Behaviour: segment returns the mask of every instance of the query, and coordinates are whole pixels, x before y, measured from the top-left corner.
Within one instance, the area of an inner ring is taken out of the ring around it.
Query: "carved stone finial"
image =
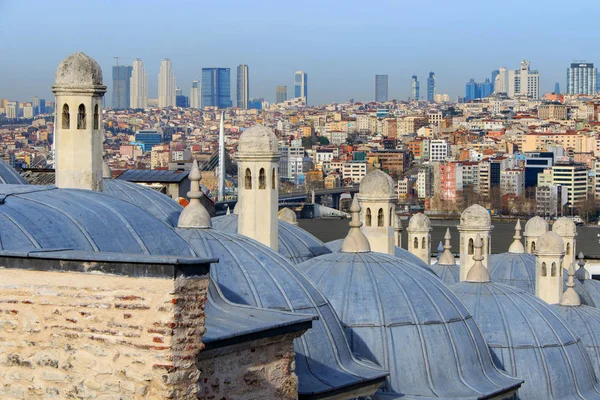
[[[444,251],[440,257],[438,263],[438,264],[443,265],[455,265],[455,259],[452,253],[451,254],[451,249],[452,247],[450,243],[451,239],[451,235],[448,227],[447,230],[444,236],[445,243],[444,244]]]
[[[189,203],[181,213],[178,222],[178,228],[211,228],[212,224],[210,216],[205,207],[201,204],[200,199],[202,198],[203,194],[200,189],[201,174],[196,160],[194,160],[188,178],[190,181],[190,190],[187,194],[190,200]]]
[[[581,305],[580,295],[574,290],[575,284],[574,278],[575,274],[575,267],[573,262],[568,269],[568,278],[566,284],[567,288],[562,295],[560,304],[564,306],[577,306]]]
[[[358,201],[358,197],[355,194],[350,208],[350,212],[352,216],[351,222],[349,223],[350,229],[342,244],[341,252],[351,252],[355,253],[362,252],[367,252],[371,251],[368,240],[359,228],[362,226],[359,215],[361,209]]]
[[[483,243],[480,234],[477,234],[474,245],[474,254],[473,259],[475,262],[467,274],[466,281],[473,282],[490,282],[490,277],[489,272],[482,262],[485,259],[482,253]]]
[[[517,254],[521,254],[525,253],[525,249],[521,241],[521,227],[520,220],[519,218],[515,227],[515,235],[513,236],[514,240],[513,242],[509,248],[508,252],[510,253]]]

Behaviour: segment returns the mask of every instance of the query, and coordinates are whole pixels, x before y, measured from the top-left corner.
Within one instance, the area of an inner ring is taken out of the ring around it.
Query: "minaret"
[[[575,282],[574,278],[575,274],[575,269],[574,264],[571,264],[568,270],[568,278],[566,284],[567,288],[562,295],[560,304],[564,306],[581,306],[581,300],[579,294],[575,291],[574,286],[575,288]]]
[[[218,159],[218,200],[222,202],[225,198],[225,176],[226,172],[225,163],[226,163],[225,156],[224,128],[225,112],[224,111],[221,113],[220,128],[219,136]]]
[[[518,220],[515,227],[515,234],[513,237],[514,241],[513,242],[509,248],[508,252],[514,254],[521,254],[525,253],[525,250],[523,245],[521,241],[521,227],[520,220]]]
[[[180,214],[177,227],[180,228],[212,228],[212,222],[209,214],[205,207],[201,204],[200,199],[204,196],[200,189],[201,174],[196,160],[194,160],[188,178],[190,181],[190,190],[187,194],[189,199],[189,203]]]
[[[556,304],[560,302],[563,291],[563,274],[562,276],[564,253],[564,243],[561,237],[553,232],[545,232],[539,239],[537,243],[536,256],[536,271],[535,292],[536,296],[550,304]]]
[[[552,231],[556,233],[561,236],[565,245],[565,264],[568,265],[576,263],[576,246],[577,228],[574,222],[570,218],[566,217],[562,217],[556,220],[552,226]]]
[[[61,62],[56,71],[54,84],[52,90],[55,95],[55,117],[54,130],[55,152],[55,183],[58,188],[75,188],[102,191],[103,165],[103,144],[104,140],[102,118],[103,96],[107,90],[102,81],[102,71],[97,62],[83,53],[79,52],[71,55]]]
[[[361,229],[362,223],[359,216],[361,209],[357,196],[355,195],[351,204],[350,211],[352,218],[350,224],[349,222],[350,230],[342,243],[341,252],[350,253],[368,252],[371,251],[369,242],[366,236],[362,233]]]
[[[534,216],[526,222],[524,233],[525,239],[525,248],[526,252],[531,254],[535,254],[537,243],[539,237],[549,230],[547,221],[542,218],[538,216]]]
[[[395,186],[393,181],[389,175],[379,170],[374,170],[361,179],[358,200],[360,201],[361,213],[362,231],[369,241],[372,251],[395,255],[395,207],[396,197],[394,193]]]
[[[480,260],[487,270],[489,267],[489,260],[491,253],[491,232],[493,229],[489,212],[484,208],[478,204],[474,204],[463,211],[460,218],[460,223],[457,227],[460,233],[460,280],[464,281],[474,262],[473,256],[475,251],[475,241],[478,234],[482,242],[482,254],[483,260]]]
[[[403,232],[402,222],[399,216],[396,213],[395,218],[395,223],[394,228],[395,236],[394,240],[395,242],[395,246],[399,247],[400,249],[402,246],[402,230]]]
[[[422,213],[414,214],[409,221],[407,230],[408,234],[408,250],[422,260],[428,265],[430,265],[430,261],[431,249],[430,245],[431,241],[431,232],[432,230],[429,218]]]
[[[477,282],[479,283],[490,282],[490,276],[489,272],[487,268],[482,262],[484,260],[483,251],[483,242],[479,233],[475,236],[474,244],[474,248],[473,263],[464,280],[470,282]]]
[[[581,251],[578,256],[578,261],[577,263],[579,268],[576,270],[575,275],[576,279],[577,279],[582,282],[586,280],[587,279],[591,279],[591,277],[590,273],[586,270],[585,266],[584,255]]]
[[[438,263],[440,265],[455,265],[456,261],[454,256],[451,251],[452,246],[451,245],[451,235],[448,227],[444,237],[445,242],[443,246],[444,250],[439,258]]]
[[[239,139],[237,156],[238,166],[238,202],[236,206],[239,210],[238,227],[238,233],[254,239],[277,251],[278,244],[278,164],[280,157],[278,146],[278,140],[273,131],[261,125],[256,125],[242,133]]]

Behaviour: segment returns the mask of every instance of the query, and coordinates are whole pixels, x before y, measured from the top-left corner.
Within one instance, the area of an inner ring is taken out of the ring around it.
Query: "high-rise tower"
[[[375,102],[388,102],[388,75],[375,75]]]
[[[112,106],[116,109],[125,109],[130,108],[130,81],[133,69],[132,66],[122,65],[117,65],[112,67],[113,82],[112,95]]]
[[[141,59],[134,59],[130,83],[130,107],[136,109],[143,108],[141,109],[147,108],[148,84],[148,77],[145,70],[143,62]]]
[[[158,78],[158,103],[159,107],[174,107],[176,104],[176,96],[175,92],[176,86],[176,81],[173,73],[171,59],[162,59],[161,66]]]
[[[220,108],[227,108],[232,106],[231,95],[230,68],[202,68],[202,107],[213,106]]]
[[[248,66],[244,64],[237,66],[237,107],[241,109],[248,109],[249,97],[249,73]]]
[[[428,102],[432,102],[434,101],[434,97],[436,93],[436,77],[434,72],[430,72],[427,81],[427,100]]]
[[[508,73],[508,79],[507,86],[508,96],[512,98],[516,96],[525,96],[535,100],[539,99],[539,75],[538,71],[530,70],[530,62],[524,59],[521,63],[519,70],[510,70]]]
[[[278,85],[276,88],[276,103],[281,103],[286,101],[287,99],[287,86],[283,85]]]
[[[296,71],[294,77],[294,97],[296,98],[300,97],[304,97],[307,105],[308,104],[307,93],[307,74],[303,71]]]
[[[190,104],[190,108],[196,109],[200,109],[201,107],[201,85],[199,81],[195,79],[192,83],[192,86],[190,92],[190,96],[189,100]]]
[[[574,62],[567,70],[567,94],[581,94],[590,95],[596,92],[597,67],[595,69],[593,63],[579,62]]]
[[[420,87],[419,89],[420,84],[418,80],[416,75],[411,76],[411,95],[410,100],[419,100],[420,96]]]

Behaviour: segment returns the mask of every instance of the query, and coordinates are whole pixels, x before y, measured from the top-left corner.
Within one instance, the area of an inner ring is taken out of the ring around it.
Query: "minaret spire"
[[[514,240],[510,247],[509,248],[508,252],[510,253],[517,254],[521,254],[525,253],[525,249],[521,241],[521,228],[520,219],[519,219],[516,224],[515,229],[515,235],[513,236]]]
[[[439,259],[438,264],[443,265],[455,265],[455,259],[452,253],[451,254],[451,249],[452,247],[450,243],[451,239],[450,229],[448,227],[444,237],[445,242],[443,248],[445,249]]]
[[[180,228],[211,228],[212,224],[210,216],[205,207],[201,204],[200,199],[202,198],[203,194],[200,189],[201,174],[196,160],[194,160],[192,164],[192,168],[188,176],[190,183],[190,190],[187,194],[190,200],[188,205],[184,209],[180,215],[177,227]]]
[[[352,216],[351,222],[349,223],[350,229],[342,244],[341,252],[352,253],[367,252],[371,251],[369,242],[365,235],[361,232],[360,227],[363,225],[360,219],[359,215],[361,208],[359,204],[357,196],[355,194],[350,208],[350,212]]]
[[[477,282],[481,283],[486,282],[490,282],[490,277],[489,272],[483,263],[484,257],[482,253],[483,243],[481,237],[478,232],[474,242],[474,257],[473,255],[474,264],[468,272],[466,277],[466,281],[471,282]]]
[[[574,278],[575,274],[575,267],[573,262],[568,269],[568,278],[566,284],[567,288],[562,295],[560,304],[564,306],[577,306],[581,305],[581,300],[579,294],[574,290],[575,284]]]

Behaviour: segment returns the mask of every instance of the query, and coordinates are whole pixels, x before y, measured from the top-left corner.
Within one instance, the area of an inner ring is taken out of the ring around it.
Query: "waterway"
[[[349,219],[298,219],[298,225],[312,234],[324,242],[339,239],[345,237],[349,228]],[[577,252],[582,251],[586,257],[600,258],[600,246],[597,235],[600,233],[600,228],[582,226],[578,227],[577,246]],[[451,244],[453,253],[458,253],[459,235],[457,228],[459,221],[443,220],[432,220],[432,252],[436,252],[439,243],[443,241],[443,237],[448,227],[452,236]],[[492,254],[506,252],[513,240],[515,223],[506,222],[493,222],[494,228],[492,234]],[[407,221],[404,221],[404,228],[402,234],[402,247],[407,248],[407,233],[406,231]],[[522,229],[526,223],[522,220]]]

